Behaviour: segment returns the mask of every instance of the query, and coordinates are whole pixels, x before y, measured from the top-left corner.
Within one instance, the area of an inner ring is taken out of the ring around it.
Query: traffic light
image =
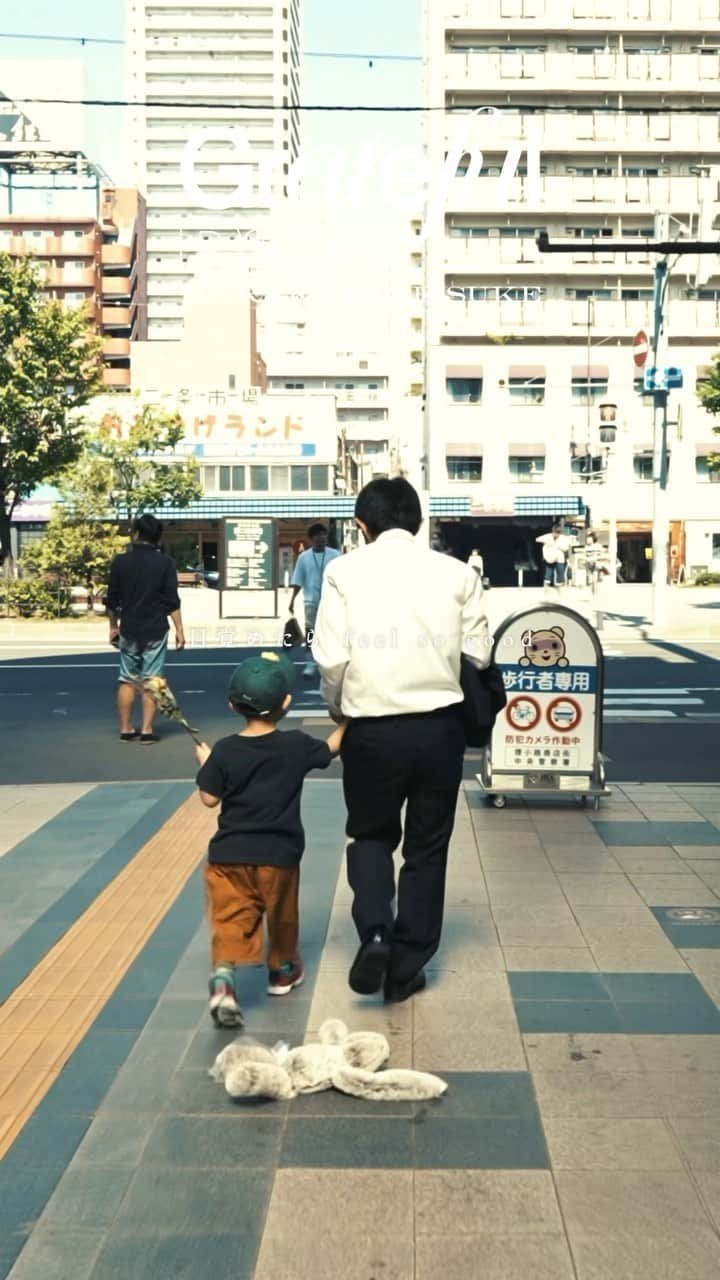
[[[604,444],[614,444],[616,440],[617,430],[617,408],[616,404],[606,403],[599,406],[600,416],[600,425],[599,434],[600,442]]]

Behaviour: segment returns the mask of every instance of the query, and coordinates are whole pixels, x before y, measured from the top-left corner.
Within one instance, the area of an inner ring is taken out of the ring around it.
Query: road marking
[[[604,719],[627,719],[631,718],[648,719],[676,719],[677,717],[674,712],[670,711],[652,710],[633,710],[626,708],[620,709],[609,709],[604,712]]]
[[[205,690],[200,690],[186,689],[180,691],[184,695],[199,695],[207,693]]]
[[[613,696],[648,695],[668,694],[673,695],[678,694],[687,695],[688,693],[701,691],[696,689],[668,687],[655,685],[656,686],[647,688],[616,686],[605,689],[605,694]]]
[[[698,705],[703,705],[703,699],[699,698],[683,697],[676,698],[640,697],[621,697],[613,696],[604,698],[606,707],[618,707],[624,705],[665,705],[669,703],[673,706]]]
[[[33,696],[28,692],[1,692],[0,696],[5,697],[28,697]]]

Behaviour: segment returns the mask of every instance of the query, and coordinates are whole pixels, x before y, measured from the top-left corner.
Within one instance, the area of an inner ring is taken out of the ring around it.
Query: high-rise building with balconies
[[[20,215],[0,215],[0,249],[14,258],[29,257],[36,267],[45,297],[61,302],[65,308],[84,309],[92,326],[103,337],[104,384],[109,389],[127,391],[131,389],[131,340],[145,337],[146,314],[145,295],[145,210],[143,198],[133,189],[104,187],[99,194],[99,214],[56,215],[51,212]]]
[[[634,333],[653,334],[653,256],[589,250],[590,239],[653,237],[656,214],[670,215],[669,236],[697,234],[700,211],[717,203],[720,168],[720,0],[425,0],[427,147],[434,174],[431,203],[446,165],[448,196],[441,213],[427,227],[427,448],[432,496],[444,495],[456,514],[444,531],[458,552],[481,547],[492,578],[511,582],[516,567],[531,559],[540,522],[590,512],[593,526],[617,533],[620,560],[632,580],[648,578],[652,514],[653,410],[631,356]],[[711,421],[697,403],[696,389],[717,346],[720,327],[720,256],[710,262],[710,279],[694,280],[695,262],[685,257],[671,263],[667,317],[671,364],[684,369],[684,390],[671,400],[670,458],[668,508],[673,570],[720,566],[720,514],[706,459],[717,446]],[[573,254],[543,254],[535,244],[539,230],[576,245]],[[616,405],[615,447],[606,449],[612,432],[601,428],[601,405]]]
[[[132,143],[135,180],[146,195],[148,208],[148,331],[151,339],[174,339],[182,335],[184,292],[195,273],[197,253],[214,240],[226,246],[236,242],[240,251],[267,227],[274,203],[284,195],[291,166],[299,151],[300,0],[129,0],[129,97],[140,105],[132,112]],[[187,146],[195,147],[193,160]]]

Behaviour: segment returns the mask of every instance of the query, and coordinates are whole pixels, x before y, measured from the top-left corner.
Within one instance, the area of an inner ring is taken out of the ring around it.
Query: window
[[[527,480],[532,480],[543,475],[545,470],[545,456],[521,456],[509,455],[509,470],[512,479],[520,481]]]
[[[206,492],[214,492],[217,487],[217,467],[213,466],[203,467],[203,487]]]
[[[706,482],[720,484],[720,470],[711,470],[709,466],[709,459],[708,455],[700,455],[696,457],[696,475],[699,480]],[[720,453],[720,443],[717,451]]]
[[[306,466],[290,466],[291,491],[296,492],[307,492],[309,489],[309,468]]]
[[[328,470],[327,466],[317,465],[310,465],[310,486],[312,491],[327,491],[328,487]]]
[[[261,491],[265,492],[269,491],[269,470],[268,466],[251,466],[250,471],[250,487],[252,491]]]
[[[585,300],[589,299],[600,300],[612,300],[616,297],[614,289],[602,287],[575,287],[565,289],[566,297],[578,300]]]
[[[609,237],[613,234],[610,228],[600,227],[577,226],[568,228],[568,232],[575,238],[594,238]]]
[[[608,394],[608,379],[604,377],[572,377],[572,399],[576,402],[583,402],[590,398],[595,400]]]
[[[447,378],[446,387],[449,398],[455,403],[477,403],[481,402],[483,382],[482,378]]]
[[[272,492],[287,492],[289,487],[288,480],[288,467],[278,466],[273,466],[270,470],[270,487]]]
[[[539,405],[544,403],[545,391],[545,377],[526,378],[522,377],[509,377],[509,396],[513,403],[525,405]]]
[[[654,293],[652,289],[621,289],[621,296],[622,300],[631,300],[635,301],[640,300],[648,301],[653,299]]]
[[[221,492],[232,492],[243,491],[245,488],[245,466],[219,466],[219,488]]]
[[[284,385],[285,389],[292,390],[305,390],[305,382],[286,382]]]
[[[633,462],[633,468],[635,479],[642,481],[653,481],[654,457],[652,452],[648,450],[634,455]],[[668,454],[667,460],[668,470],[670,465],[670,454]]]
[[[233,392],[236,388],[236,374],[228,374],[228,389]]]
[[[467,457],[450,457],[446,458],[448,480],[453,482],[472,483],[477,483],[482,480],[483,466],[483,457],[469,456]]]
[[[720,534],[716,533],[712,533],[712,560],[720,560]]]

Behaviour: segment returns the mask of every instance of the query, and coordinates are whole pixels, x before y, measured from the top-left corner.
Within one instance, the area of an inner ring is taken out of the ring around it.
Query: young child
[[[298,891],[300,862],[306,842],[299,808],[304,777],[313,769],[325,769],[339,753],[346,726],[339,726],[325,742],[299,731],[279,732],[277,726],[292,701],[293,666],[272,652],[242,661],[230,680],[230,708],[247,719],[243,731],[220,740],[212,749],[205,743],[195,749],[200,768],[196,779],[202,801],[209,807],[221,806],[217,832],[210,841],[206,878],[212,934],[212,972],[210,980],[210,1013],[216,1025],[227,1028],[244,1025],[235,987],[235,967],[263,963],[263,918],[267,918],[268,942],[269,995],[284,996],[302,983],[304,975],[299,949]]]

